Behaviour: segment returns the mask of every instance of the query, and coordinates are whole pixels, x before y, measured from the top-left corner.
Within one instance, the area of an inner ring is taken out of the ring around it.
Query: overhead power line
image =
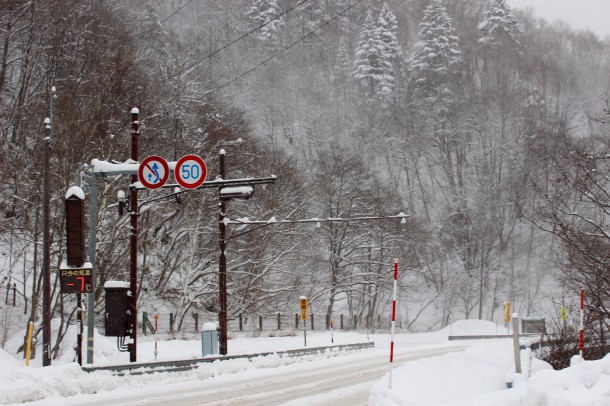
[[[167,17],[160,22],[161,25],[183,9],[193,1],[194,0],[189,0],[183,5],[177,9]]]
[[[364,0],[358,0],[351,4],[346,8],[331,18],[327,20],[322,24],[310,32],[304,35],[297,40],[252,68],[246,71],[237,77],[227,82],[213,90],[213,92],[218,91],[233,83],[238,80],[264,65],[283,53],[290,49],[310,36],[346,13]]]
[[[178,75],[184,71],[187,71],[199,65],[208,59],[235,44],[250,35],[258,31],[273,21],[278,19],[305,3],[306,3],[312,0],[301,0],[295,4],[295,5],[276,15],[271,19],[251,30],[234,40],[226,44],[200,59],[194,62],[181,70],[180,71],[170,75],[161,82],[165,82],[173,78]],[[178,10],[161,22],[164,22],[172,16],[173,16]],[[184,5],[190,4],[191,0]]]

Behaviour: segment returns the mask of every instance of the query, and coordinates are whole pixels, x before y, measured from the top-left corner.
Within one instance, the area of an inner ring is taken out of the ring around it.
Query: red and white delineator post
[[[580,330],[578,347],[580,350],[580,356],[582,359],[582,350],[584,346],[585,342],[585,333],[584,329],[585,317],[585,290],[583,287],[580,291]]]
[[[394,351],[394,338],[395,326],[396,306],[397,286],[398,264],[398,260],[395,258],[394,267],[393,295],[392,309],[391,328],[390,358],[389,383],[389,389],[393,388],[392,387],[392,371]]]

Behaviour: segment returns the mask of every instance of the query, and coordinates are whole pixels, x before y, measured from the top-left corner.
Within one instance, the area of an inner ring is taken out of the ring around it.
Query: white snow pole
[[[394,266],[394,271],[393,294],[392,310],[391,325],[391,332],[390,355],[390,359],[389,382],[389,389],[393,388],[392,387],[392,372],[394,349],[394,339],[395,325],[396,307],[397,285],[398,265],[398,261],[399,260],[395,259]]]
[[[578,347],[580,348],[580,356],[582,359],[582,348],[584,347],[585,339],[585,333],[584,329],[585,319],[585,288],[580,289],[580,330]]]

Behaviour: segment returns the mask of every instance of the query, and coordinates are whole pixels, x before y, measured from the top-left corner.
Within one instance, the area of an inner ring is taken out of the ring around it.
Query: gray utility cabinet
[[[203,323],[201,334],[202,338],[202,356],[218,354],[218,329],[215,323]]]

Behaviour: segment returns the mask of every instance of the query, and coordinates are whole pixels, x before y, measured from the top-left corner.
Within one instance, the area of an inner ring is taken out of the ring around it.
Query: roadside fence
[[[228,332],[274,332],[292,330],[301,330],[305,328],[309,330],[330,330],[332,320],[332,329],[337,330],[389,330],[391,323],[391,315],[359,318],[355,316],[351,317],[343,314],[335,315],[332,319],[330,315],[320,314],[309,314],[309,318],[305,322],[301,320],[298,313],[289,314],[279,313],[263,315],[259,314],[239,314],[228,319]],[[158,314],[158,333],[199,333],[203,323],[217,321],[217,316],[213,314],[204,314],[194,313],[185,317],[180,327],[174,313]],[[142,333],[146,335],[154,333],[154,318],[155,314],[144,311],[142,315]],[[402,327],[402,320],[396,320],[398,329]]]

